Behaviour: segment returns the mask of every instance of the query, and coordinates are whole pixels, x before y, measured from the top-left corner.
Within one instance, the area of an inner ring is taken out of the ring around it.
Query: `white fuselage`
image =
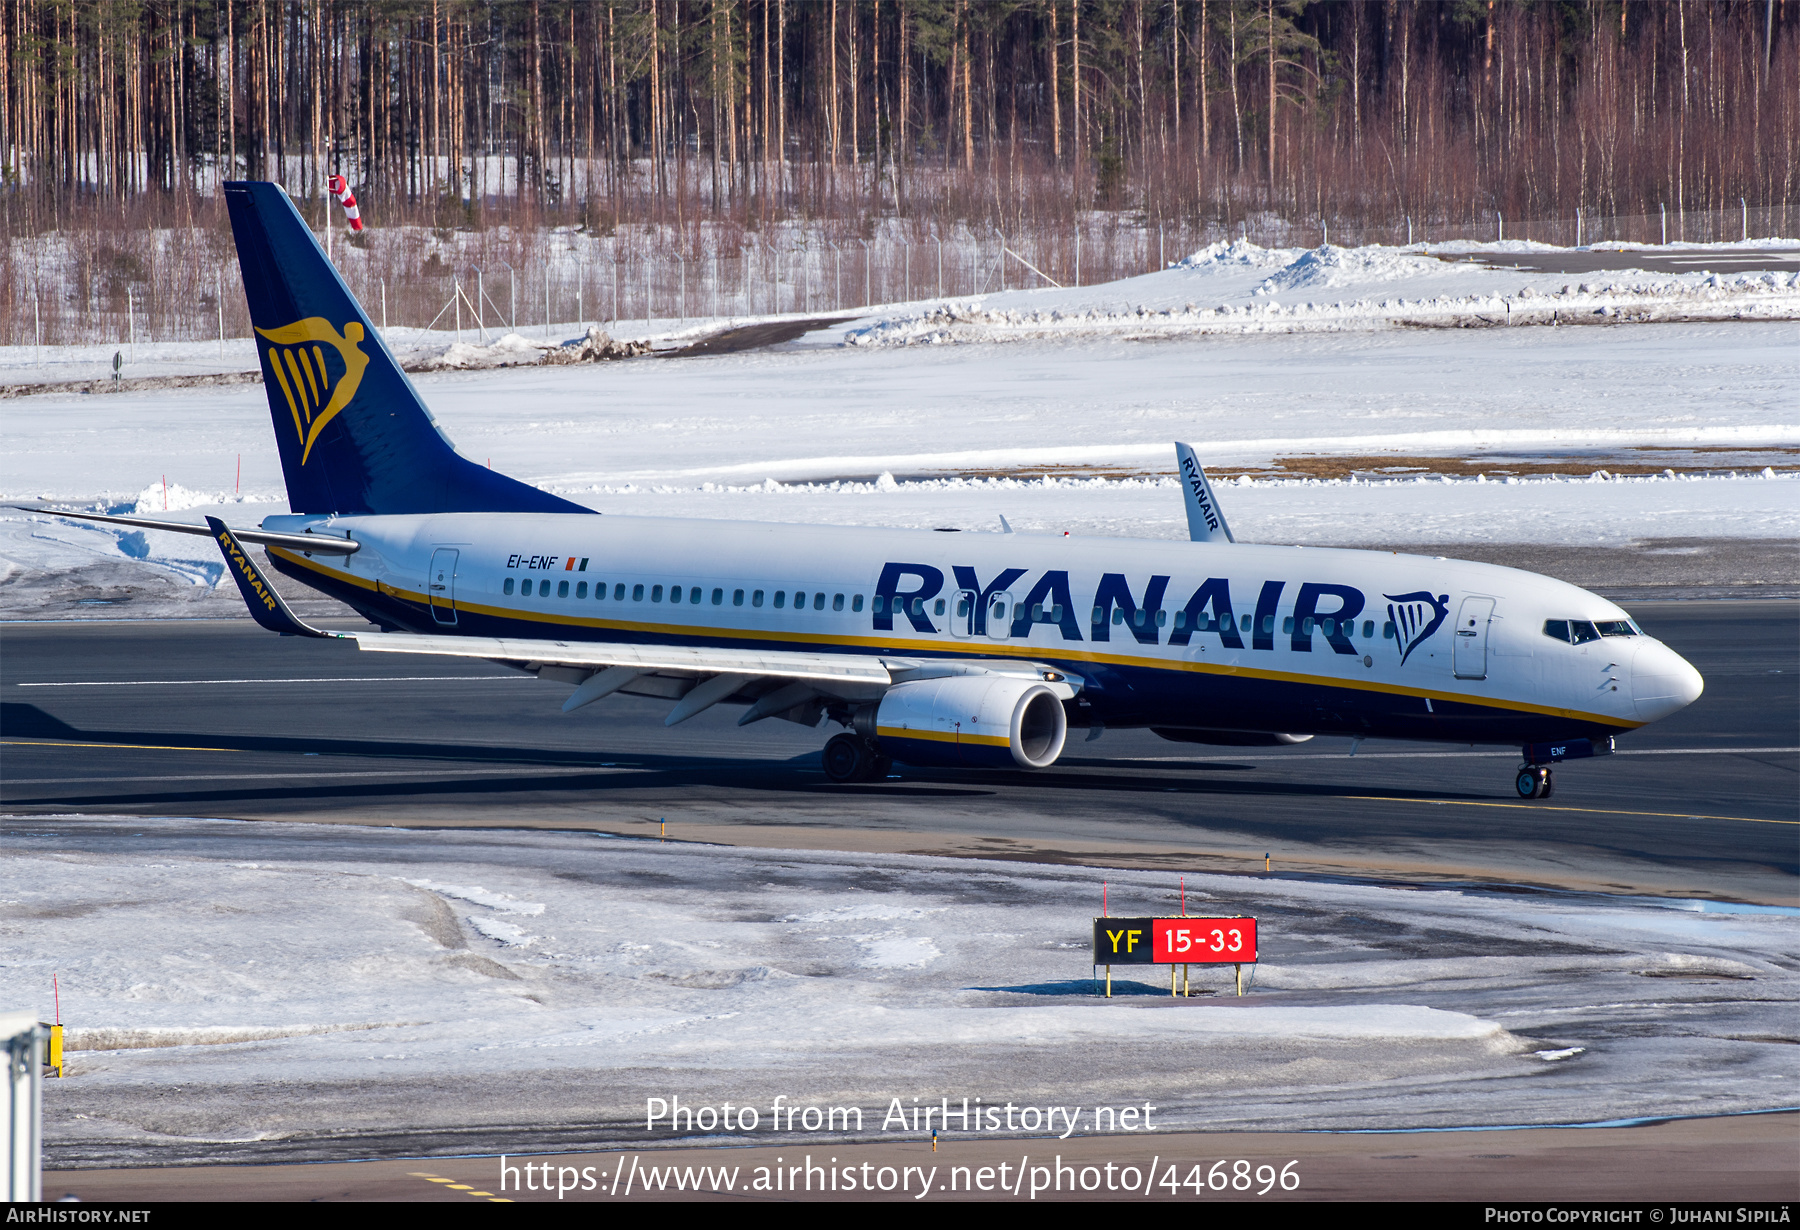
[[[430,633],[776,648],[916,657],[1016,658],[1053,664],[1083,680],[1082,698],[1105,724],[1224,730],[1270,730],[1501,742],[1625,731],[1683,708],[1701,692],[1698,672],[1661,642],[1636,632],[1616,604],[1566,583],[1515,569],[1443,558],[1367,551],[1012,534],[916,531],[632,517],[537,514],[443,514],[422,516],[275,517],[264,528],[350,535],[362,550],[334,558],[271,550],[283,570],[356,603],[380,622]],[[1546,634],[1553,622],[1613,630],[1580,643]]]

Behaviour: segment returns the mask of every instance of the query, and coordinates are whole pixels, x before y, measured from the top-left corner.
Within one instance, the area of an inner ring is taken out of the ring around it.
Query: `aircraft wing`
[[[496,638],[398,633],[350,633],[361,651],[445,655],[515,663],[528,667],[563,666],[593,669],[627,667],[643,673],[730,674],[839,682],[874,683],[886,687],[894,678],[886,660],[874,656],[806,653],[787,651],[689,646],[645,645],[525,638]]]
[[[778,715],[813,725],[827,700],[874,700],[895,683],[942,675],[1005,674],[1047,681],[1061,694],[1074,695],[1082,682],[1044,665],[1011,660],[921,659],[860,654],[813,653],[742,646],[649,645],[550,639],[395,633],[338,632],[315,629],[295,616],[245,550],[238,536],[217,518],[208,517],[208,526],[253,616],[263,626],[286,635],[351,639],[362,651],[464,657],[510,664],[541,677],[576,685],[562,709],[566,713],[619,691],[676,700],[665,724],[673,725],[735,695],[752,701],[739,725]]]

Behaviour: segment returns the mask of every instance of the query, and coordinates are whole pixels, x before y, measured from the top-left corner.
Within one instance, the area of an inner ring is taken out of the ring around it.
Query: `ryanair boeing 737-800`
[[[226,193],[291,509],[248,530],[86,514],[87,518],[212,535],[260,624],[287,635],[351,637],[362,651],[455,655],[497,661],[571,686],[564,713],[619,692],[667,699],[671,726],[720,703],[744,706],[740,725],[771,718],[843,728],[824,745],[823,768],[839,782],[884,775],[889,764],[1048,767],[1063,753],[1069,728],[1146,727],[1174,742],[1250,746],[1298,743],[1317,734],[1521,746],[1520,795],[1548,796],[1553,762],[1612,751],[1613,737],[1678,711],[1702,692],[1700,674],[1607,600],[1563,582],[1508,568],[1414,555],[1236,544],[1193,450],[1177,445],[1193,542],[1093,539],[603,516],[458,456],[281,188],[269,183],[229,183]],[[380,632],[320,632],[292,615],[244,544],[262,544],[276,569],[357,609]]]

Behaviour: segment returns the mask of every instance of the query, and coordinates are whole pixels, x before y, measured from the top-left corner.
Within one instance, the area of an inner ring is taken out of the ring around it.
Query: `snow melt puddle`
[[[412,879],[396,877],[404,883],[449,897],[466,901],[506,913],[527,916],[541,915],[546,907],[542,903],[522,902],[504,893],[492,892],[480,886],[465,886],[438,883],[425,879]]]

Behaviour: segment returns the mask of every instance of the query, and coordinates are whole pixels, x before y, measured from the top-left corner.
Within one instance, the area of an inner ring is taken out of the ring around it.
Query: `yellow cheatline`
[[[167,750],[221,752],[230,752],[236,749],[163,745],[142,745],[111,743],[74,743],[58,741],[0,741],[0,746],[27,746],[69,748],[108,748],[130,750]]]
[[[1008,746],[1010,741],[1007,736],[995,736],[949,731],[938,731],[889,727],[878,727],[878,734],[882,737],[928,741],[977,744],[995,746]]]
[[[1442,701],[1508,711],[1596,721],[1623,731],[1635,730],[1645,723],[1586,711],[1323,675],[1311,675],[1258,668],[1139,657],[1026,643],[1018,646],[983,644],[982,656],[1033,659],[1045,658],[1195,673],[1224,675]],[[717,637],[732,641],[781,641],[881,654],[945,651],[957,643],[795,631],[768,631],[581,617],[519,607],[498,607],[458,598],[454,604],[459,611],[561,628],[588,628],[670,635]],[[271,545],[265,549],[273,555],[342,583],[424,605],[430,602],[427,594],[331,570],[291,550]]]
[[[1538,804],[1440,799],[1424,799],[1377,796],[1336,796],[1341,798],[1437,805],[1454,805],[1567,812],[1590,814],[1606,814],[1663,818],[1715,820],[1800,826],[1800,820],[1789,820],[1686,813],[1664,813],[1626,810],[1542,805]]]

